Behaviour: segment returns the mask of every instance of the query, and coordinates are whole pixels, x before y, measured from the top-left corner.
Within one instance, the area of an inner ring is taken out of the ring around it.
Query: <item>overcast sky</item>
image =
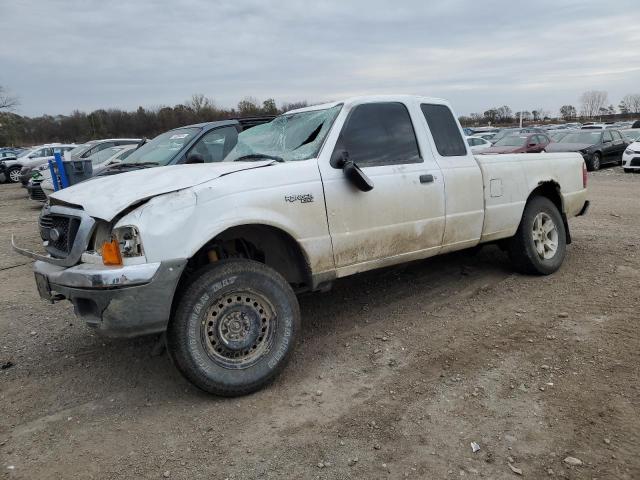
[[[506,104],[514,110],[544,108],[555,113],[566,102],[577,106],[581,92],[592,89],[606,90],[615,106],[626,93],[640,93],[640,5],[637,0],[594,1],[578,0],[529,1],[503,0],[392,1],[351,1],[247,0],[224,1],[115,0],[0,0],[0,84],[21,98],[18,113],[32,116],[111,107],[129,109],[181,103],[197,92],[213,98],[219,106],[231,107],[244,97],[275,98],[277,103],[305,99],[314,102],[370,93],[407,93],[448,98],[460,115]]]

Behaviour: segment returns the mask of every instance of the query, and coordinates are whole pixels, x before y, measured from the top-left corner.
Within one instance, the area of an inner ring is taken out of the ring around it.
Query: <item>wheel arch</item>
[[[198,249],[189,259],[180,279],[174,300],[174,304],[191,276],[203,266],[225,258],[248,258],[264,264],[274,269],[283,276],[295,291],[306,291],[312,289],[312,274],[308,256],[302,247],[291,234],[278,227],[262,223],[251,223],[228,227],[215,235],[201,245]]]
[[[557,208],[562,218],[566,233],[566,243],[570,244],[572,240],[569,228],[568,220],[565,211],[563,198],[560,185],[557,181],[549,179],[547,180],[539,181],[536,187],[532,190],[527,199],[526,204],[533,198],[539,196],[549,199]]]

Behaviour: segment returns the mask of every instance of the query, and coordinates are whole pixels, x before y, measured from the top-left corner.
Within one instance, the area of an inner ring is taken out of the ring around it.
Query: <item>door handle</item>
[[[433,175],[429,174],[425,174],[419,176],[420,183],[431,183],[435,180],[434,179]]]

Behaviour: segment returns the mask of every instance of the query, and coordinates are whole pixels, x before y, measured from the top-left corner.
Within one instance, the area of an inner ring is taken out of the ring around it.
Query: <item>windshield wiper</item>
[[[284,159],[282,157],[265,154],[257,153],[252,153],[254,154],[250,154],[244,155],[235,159],[234,161],[241,161],[251,159],[259,160],[264,159],[269,159],[274,160],[278,162],[284,162]]]
[[[159,165],[159,163],[157,162],[146,162],[130,163],[126,163],[122,162],[113,166],[113,168],[133,168],[151,166],[155,165]]]

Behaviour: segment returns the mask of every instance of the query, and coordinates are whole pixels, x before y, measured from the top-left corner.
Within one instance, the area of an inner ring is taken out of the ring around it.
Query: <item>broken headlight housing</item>
[[[119,247],[120,253],[123,258],[138,257],[144,256],[144,252],[141,238],[138,229],[133,226],[124,226],[122,227],[114,228],[112,232],[113,239],[118,243]]]

